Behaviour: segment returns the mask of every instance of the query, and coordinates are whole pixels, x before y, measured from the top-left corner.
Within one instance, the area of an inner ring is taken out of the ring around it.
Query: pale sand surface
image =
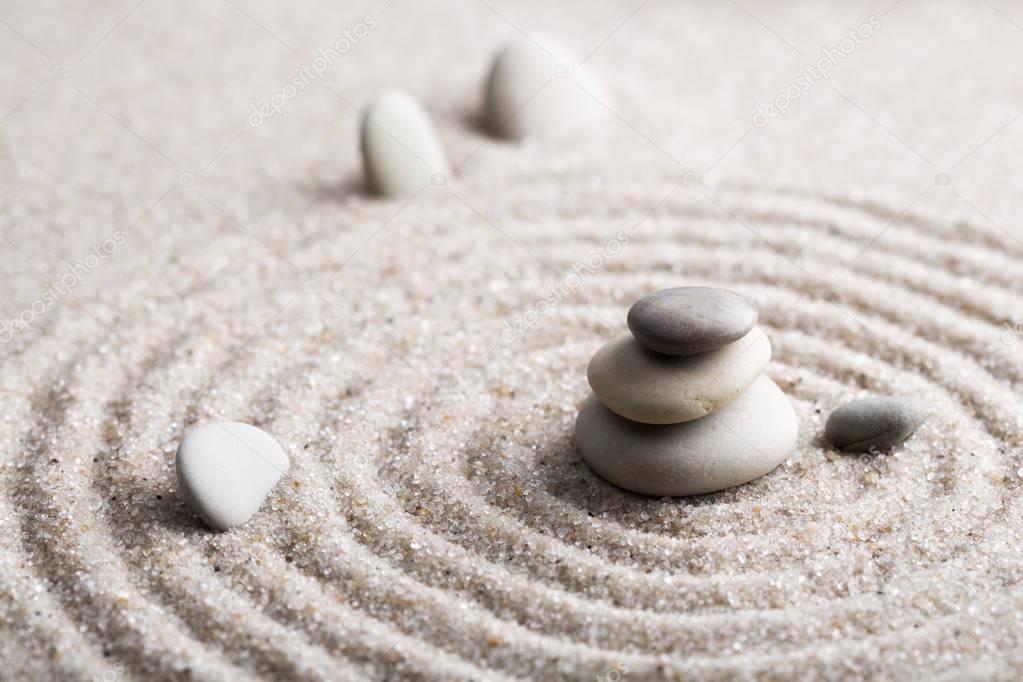
[[[113,2],[94,7],[23,0],[0,7],[1,319],[42,304],[30,327],[0,349],[0,679],[460,679],[1016,679],[1023,664],[1023,336],[1022,119],[1023,7],[1009,3],[869,3],[643,3],[578,3],[520,2],[385,3]],[[624,328],[628,304],[654,289],[690,284],[727,286],[755,300],[775,349],[768,373],[790,395],[803,423],[800,446],[780,469],[751,485],[693,500],[651,500],[610,488],[582,465],[570,439],[590,354]],[[474,118],[490,53],[518,30],[556,36],[583,56],[613,96],[605,126],[565,145],[508,145],[481,135]],[[277,435],[292,459],[291,471],[250,524],[222,535],[204,529],[177,500],[172,456],[184,429],[207,420],[247,420]],[[412,90],[434,117],[458,176],[405,202],[370,199],[360,191],[356,107],[384,86]],[[892,455],[861,458],[831,454],[818,441],[828,411],[847,400],[878,392],[924,398],[934,413],[913,439]],[[882,28],[764,129],[752,128],[752,109],[794,83],[801,68],[874,13]],[[248,113],[368,13],[378,25],[360,44],[259,128],[249,127]],[[502,330],[620,232],[629,239],[527,331],[502,344]],[[46,284],[116,232],[124,242],[67,295],[42,301]],[[701,174],[702,184],[679,184],[686,169]]]

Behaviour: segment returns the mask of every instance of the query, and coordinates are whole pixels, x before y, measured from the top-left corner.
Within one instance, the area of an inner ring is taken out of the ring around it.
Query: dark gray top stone
[[[715,350],[738,340],[752,329],[758,318],[758,310],[754,304],[738,294],[724,289],[705,287],[678,287],[659,291],[642,298],[631,307],[627,316],[627,323],[634,337],[645,347],[656,352],[671,355],[691,355]]]
[[[908,398],[878,397],[855,400],[840,406],[829,416],[825,429],[825,438],[838,449],[849,452],[864,452],[872,449],[886,450],[906,440],[923,421],[924,413],[917,402]]]

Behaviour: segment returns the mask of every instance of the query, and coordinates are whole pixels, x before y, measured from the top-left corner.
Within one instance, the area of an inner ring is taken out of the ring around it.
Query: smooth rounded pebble
[[[888,397],[874,397],[851,401],[834,410],[826,422],[825,433],[826,440],[840,450],[851,452],[864,452],[872,449],[886,450],[906,440],[924,420],[924,414],[918,402],[910,398]]]
[[[738,294],[725,289],[706,287],[678,287],[659,291],[641,298],[628,310],[627,321],[630,331],[643,346],[656,352],[673,355],[692,355],[714,350],[736,341],[748,333],[757,322],[758,310],[754,304]]]
[[[609,410],[593,394],[585,401],[576,421],[575,442],[584,460],[599,475],[614,485],[634,492],[659,496],[680,496],[714,492],[756,479],[778,466],[794,448],[798,433],[798,418],[788,398],[770,378],[763,374],[739,398],[705,418],[680,424],[662,425],[641,424],[625,419]]]
[[[770,341],[762,329],[755,327],[741,339],[720,349],[699,355],[673,356],[656,353],[642,346],[628,333],[605,344],[591,359],[587,372],[589,384],[604,405],[623,417],[647,424],[674,424],[704,417],[740,395],[765,369],[771,358],[772,351]]]
[[[504,46],[495,57],[486,85],[484,99],[486,125],[494,135],[512,140],[535,139],[564,139],[583,135],[606,117],[607,95],[591,75],[579,67],[579,60],[555,42],[544,36],[537,36],[536,42],[519,38]]]
[[[201,426],[189,432],[182,440],[177,450],[176,463],[177,479],[182,496],[191,509],[211,527],[217,530],[225,530],[244,523],[254,515],[276,483],[289,467],[289,460],[285,452],[271,435],[251,425],[234,422],[221,422]]]
[[[431,184],[446,184],[450,170],[446,156],[434,126],[427,113],[411,95],[396,90],[382,93],[369,104],[362,121],[361,134],[361,147],[367,183],[371,192],[388,197],[399,197],[414,193]]]

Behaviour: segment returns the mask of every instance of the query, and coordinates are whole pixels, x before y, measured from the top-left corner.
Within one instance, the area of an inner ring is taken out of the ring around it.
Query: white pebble
[[[537,43],[523,39],[506,44],[496,55],[486,86],[485,97],[485,117],[492,134],[514,140],[529,138],[546,139],[562,139],[579,136],[592,128],[607,116],[608,96],[590,74],[584,71],[578,59],[547,37],[537,36]]]
[[[260,429],[247,424],[234,422],[221,422],[201,426],[188,433],[182,440],[177,450],[176,463],[177,478],[181,494],[190,508],[210,526],[217,530],[225,530],[245,523],[256,513],[269,493],[289,467],[289,460],[285,452],[273,437]]]
[[[631,334],[625,334],[605,344],[592,358],[588,367],[588,378],[591,388],[605,406],[627,419],[648,424],[672,424],[694,420],[707,416],[738,397],[759,377],[770,361],[773,350],[766,334],[760,327],[756,327],[739,340],[716,350],[696,355],[678,356],[659,354],[644,348]]]
[[[428,114],[412,96],[402,91],[393,90],[383,93],[371,102],[363,117],[361,131],[361,146],[367,183],[371,192],[388,197],[398,197],[412,194],[431,184],[447,184],[449,167],[440,139]]]

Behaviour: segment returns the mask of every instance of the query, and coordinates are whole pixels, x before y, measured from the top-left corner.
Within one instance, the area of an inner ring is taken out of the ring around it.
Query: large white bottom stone
[[[643,424],[628,420],[609,410],[593,394],[585,401],[576,421],[575,442],[584,460],[598,474],[615,485],[634,492],[658,496],[681,496],[713,492],[751,481],[769,472],[781,463],[794,448],[798,433],[798,418],[788,398],[769,377],[762,375],[736,399],[704,418],[682,423],[666,425]]]

